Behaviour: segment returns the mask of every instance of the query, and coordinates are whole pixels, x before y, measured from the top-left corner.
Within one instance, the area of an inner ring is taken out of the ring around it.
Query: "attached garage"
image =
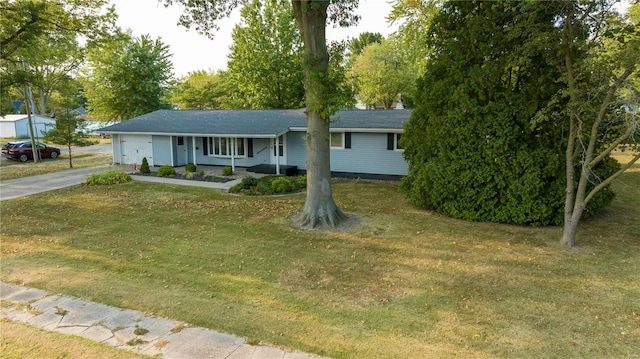
[[[120,164],[141,164],[145,156],[150,167],[154,165],[153,158],[153,144],[151,135],[123,135],[125,134],[119,136],[120,155],[121,159]]]

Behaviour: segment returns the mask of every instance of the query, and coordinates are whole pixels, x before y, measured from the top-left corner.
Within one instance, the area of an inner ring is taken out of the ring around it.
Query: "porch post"
[[[235,156],[235,150],[237,142],[237,138],[233,137],[230,142],[231,142],[231,164],[232,172],[235,172],[235,160],[234,162]]]
[[[280,150],[279,145],[280,147],[279,138],[280,137],[276,137],[275,141],[275,145],[276,163],[276,174],[279,175],[280,175]]]
[[[169,136],[170,138],[170,144],[171,162],[171,166],[173,167],[175,166],[174,155],[174,150],[173,152],[174,146],[174,136]]]
[[[197,155],[196,148],[196,138],[194,135],[192,138],[192,144],[193,160],[193,164],[197,166],[197,162],[196,153]]]

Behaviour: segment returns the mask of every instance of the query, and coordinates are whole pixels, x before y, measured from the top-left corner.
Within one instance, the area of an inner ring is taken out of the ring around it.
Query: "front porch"
[[[247,172],[267,174],[277,174],[277,169],[276,165],[270,164],[258,164],[260,165],[251,166],[246,169]],[[298,174],[298,170],[297,166],[280,165],[280,174],[283,174],[287,176],[295,176]]]

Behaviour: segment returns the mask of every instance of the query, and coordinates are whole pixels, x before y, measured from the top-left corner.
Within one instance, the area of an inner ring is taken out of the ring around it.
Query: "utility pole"
[[[34,163],[38,163],[40,159],[40,156],[34,134],[34,130],[32,116],[32,110],[34,107],[33,98],[31,89],[30,84],[27,84],[25,91],[26,97],[26,102],[28,121],[29,131],[32,148],[32,152],[33,158]],[[27,71],[27,63],[23,61],[22,63]]]

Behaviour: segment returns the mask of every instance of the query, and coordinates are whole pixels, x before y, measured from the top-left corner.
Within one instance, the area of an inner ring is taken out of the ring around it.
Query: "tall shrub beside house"
[[[508,2],[466,2],[448,1],[434,18],[427,34],[434,53],[418,85],[417,104],[403,136],[404,155],[409,164],[409,173],[400,186],[414,204],[466,220],[539,225],[562,224],[565,189],[564,156],[566,125],[554,117],[566,104],[566,98],[557,95],[562,91],[562,58],[557,56],[559,47],[556,20],[564,5],[560,2],[542,3],[534,1]],[[591,213],[610,202],[610,194],[603,191],[600,200],[592,202]],[[603,166],[595,171],[609,171]]]

